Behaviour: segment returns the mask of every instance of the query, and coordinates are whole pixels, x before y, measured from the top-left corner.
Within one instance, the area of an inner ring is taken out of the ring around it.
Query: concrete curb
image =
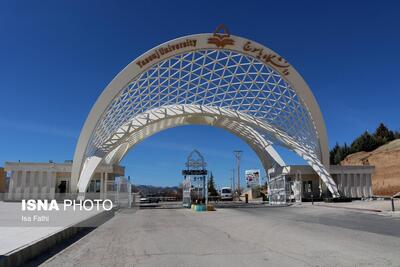
[[[244,204],[240,204],[234,205],[236,204],[220,205],[216,204],[213,206],[217,209],[234,208],[273,208],[286,207],[290,206],[292,205],[288,204],[270,205],[268,204],[248,204],[242,205]]]
[[[115,209],[108,211],[104,211],[85,220],[65,228],[54,234],[47,236],[38,241],[34,243],[28,244],[24,246],[14,250],[10,252],[5,255],[0,256],[0,267],[15,267],[21,265],[34,258],[40,255],[46,251],[50,249],[56,245],[75,236],[84,229],[91,228],[95,228],[99,226],[107,221],[115,215]]]
[[[359,208],[346,207],[336,206],[316,204],[313,205],[315,206],[328,207],[333,208],[346,209],[350,210],[363,211],[378,212],[382,212],[382,210],[375,209]]]

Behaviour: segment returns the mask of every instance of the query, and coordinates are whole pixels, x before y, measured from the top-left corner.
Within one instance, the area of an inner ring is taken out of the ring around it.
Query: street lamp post
[[[234,153],[236,158],[237,168],[237,190],[239,198],[240,198],[240,192],[241,194],[240,189],[240,163],[241,155],[242,151],[240,150],[235,150]]]
[[[234,193],[235,189],[235,169],[232,169],[231,185],[231,187]]]

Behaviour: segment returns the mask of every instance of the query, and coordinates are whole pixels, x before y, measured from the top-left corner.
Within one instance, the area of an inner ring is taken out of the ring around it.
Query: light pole
[[[242,151],[240,150],[235,150],[234,153],[236,158],[237,168],[237,191],[240,199],[240,192],[241,194],[240,189],[240,163],[241,155]]]
[[[235,189],[235,169],[232,169],[231,185],[231,187],[234,193]]]

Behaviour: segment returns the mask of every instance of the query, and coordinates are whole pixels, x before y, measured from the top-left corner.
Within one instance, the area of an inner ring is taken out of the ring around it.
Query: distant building
[[[52,162],[46,163],[20,162],[6,162],[4,169],[11,174],[10,179],[7,200],[16,200],[32,198],[35,199],[54,199],[60,194],[66,194],[70,193],[70,188],[72,161],[66,161],[63,163],[56,163]],[[125,176],[125,168],[118,165],[111,165],[101,164],[96,170],[88,186],[87,191],[89,193],[103,193],[107,191],[107,186],[112,185],[117,177]]]
[[[374,166],[350,166],[330,165],[330,173],[338,188],[340,195],[349,198],[364,198],[373,197],[371,177],[374,170]],[[286,176],[286,181],[291,184],[295,181],[300,181],[301,188],[300,189],[302,199],[306,199],[322,197],[329,197],[329,193],[325,185],[314,170],[308,165],[288,165],[283,168],[282,174]]]

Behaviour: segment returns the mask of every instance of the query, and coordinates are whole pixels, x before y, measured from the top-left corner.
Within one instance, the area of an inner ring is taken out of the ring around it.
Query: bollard
[[[396,211],[395,210],[394,203],[394,199],[392,196],[391,200],[392,212]]]
[[[314,205],[313,194],[311,194],[312,204],[313,205]]]
[[[245,203],[248,203],[248,194],[245,194]]]

